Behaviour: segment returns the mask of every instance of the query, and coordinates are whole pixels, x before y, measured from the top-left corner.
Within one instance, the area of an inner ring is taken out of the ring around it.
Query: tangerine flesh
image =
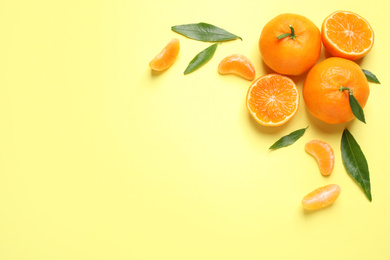
[[[168,69],[175,61],[179,53],[180,49],[180,43],[178,39],[177,38],[173,38],[161,51],[161,52],[154,57],[149,63],[149,66],[152,70],[157,71],[162,71]]]
[[[374,42],[374,31],[366,19],[355,13],[347,11],[336,11],[329,15],[323,22],[321,30],[321,38],[325,48],[333,56],[340,57],[352,60],[356,60],[361,58],[367,54],[372,49]]]
[[[335,184],[330,184],[325,186],[317,188],[305,196],[302,200],[302,204],[305,210],[316,210],[321,209],[327,207],[335,202],[338,198],[341,192],[341,189],[339,185]]]
[[[234,54],[229,56],[228,56],[221,60],[218,67],[218,72],[223,75],[228,74],[234,74],[242,77],[246,79],[251,81],[254,80],[255,76],[255,69],[253,63],[246,56],[239,54]]]
[[[322,175],[327,176],[331,174],[333,170],[334,166],[335,157],[334,156],[334,152],[331,146],[327,143],[322,141],[317,140],[313,140],[308,142],[305,146],[305,150],[316,158],[320,171]]]
[[[299,105],[299,92],[293,80],[289,77],[278,74],[267,74],[259,78],[252,83],[248,90],[246,102],[247,108],[249,112],[258,123],[267,126],[277,126],[282,125],[289,121],[297,112]]]

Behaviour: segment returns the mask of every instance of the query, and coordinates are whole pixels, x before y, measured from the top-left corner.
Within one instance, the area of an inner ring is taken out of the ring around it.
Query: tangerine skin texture
[[[350,107],[348,90],[342,92],[338,89],[342,86],[350,88],[362,108],[364,108],[368,99],[370,91],[368,82],[360,66],[354,62],[346,59],[335,57],[331,57],[315,65],[309,72],[304,83],[302,91],[303,96],[306,106],[313,116],[329,124],[337,124],[347,122],[355,118]]]
[[[319,58],[321,50],[321,35],[319,29],[312,21],[301,15],[286,13],[287,14],[282,14],[272,19],[264,26],[259,39],[259,47],[261,55],[265,63],[273,70],[278,73],[288,75],[301,75],[315,65]],[[286,37],[282,39],[277,39],[278,36],[287,33],[291,33],[290,24],[293,28],[297,37],[293,39]]]

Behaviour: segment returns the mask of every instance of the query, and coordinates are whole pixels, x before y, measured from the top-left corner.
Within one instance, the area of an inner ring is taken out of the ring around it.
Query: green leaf
[[[346,128],[342,134],[341,145],[342,160],[346,170],[351,177],[360,185],[368,199],[372,202],[370,179],[368,166],[367,161],[359,145],[355,139],[349,131]]]
[[[290,134],[289,134],[281,138],[272,145],[269,149],[277,149],[288,146],[296,142],[305,132],[308,127],[291,132]]]
[[[171,29],[176,32],[181,34],[189,38],[201,41],[214,42],[233,40],[238,38],[242,40],[242,38],[227,31],[223,29],[213,25],[205,23],[198,23],[196,24],[188,24],[172,26]]]
[[[355,98],[353,94],[350,93],[349,96],[349,100],[351,109],[356,118],[364,123],[366,123],[365,120],[365,118],[363,110],[356,98]]]
[[[365,120],[365,118],[363,110],[356,98],[354,97],[352,89],[351,89],[348,87],[346,87],[340,86],[339,90],[342,92],[346,90],[348,91],[349,97],[349,101],[351,109],[356,118],[364,123],[366,123]]]
[[[367,79],[368,80],[373,82],[376,83],[380,84],[380,83],[377,77],[371,72],[367,70],[363,69],[362,70],[364,73]]]
[[[202,51],[195,56],[191,61],[184,72],[184,74],[188,74],[194,71],[200,67],[204,64],[211,59],[215,52],[218,44],[216,43],[215,43]]]
[[[276,38],[278,39],[282,39],[286,37],[288,37],[292,34],[288,33],[285,33],[280,35]]]

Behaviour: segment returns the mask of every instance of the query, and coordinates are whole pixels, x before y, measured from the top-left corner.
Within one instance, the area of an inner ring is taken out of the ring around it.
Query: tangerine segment
[[[331,174],[334,166],[335,157],[334,156],[334,152],[331,146],[325,142],[317,140],[313,140],[306,143],[305,148],[306,151],[315,157],[317,161],[322,175],[327,176]]]
[[[299,92],[293,80],[286,76],[275,74],[267,74],[254,81],[250,87],[247,94],[247,103],[246,101],[247,108],[256,121],[261,124],[267,126],[278,126],[284,124],[292,118],[298,110],[299,104]]]
[[[355,60],[361,58],[369,52],[373,46],[374,42],[374,32],[369,23],[362,17],[355,13],[347,11],[336,11],[328,16],[324,21],[322,25],[321,35],[322,41],[326,49],[334,56],[340,57],[352,60]]]
[[[235,74],[244,78],[251,81],[254,80],[255,76],[255,69],[253,64],[246,56],[239,54],[235,54],[228,56],[221,60],[218,67],[218,72],[223,75],[228,74]]]
[[[316,210],[324,208],[330,205],[336,201],[339,196],[341,192],[341,189],[339,185],[335,184],[330,184],[325,186],[317,188],[308,194],[303,198],[302,203],[303,207],[308,210]]]
[[[163,49],[163,50],[150,61],[149,65],[152,70],[158,71],[162,71],[168,69],[175,61],[177,57],[180,50],[180,43],[178,39],[177,38],[173,38]]]

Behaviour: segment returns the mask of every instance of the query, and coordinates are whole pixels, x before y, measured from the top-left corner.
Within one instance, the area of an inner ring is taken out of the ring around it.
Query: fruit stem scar
[[[341,87],[339,89],[342,93],[342,91],[347,90],[349,93],[349,95],[353,95],[353,93],[352,89],[351,89],[348,87],[339,86]]]

